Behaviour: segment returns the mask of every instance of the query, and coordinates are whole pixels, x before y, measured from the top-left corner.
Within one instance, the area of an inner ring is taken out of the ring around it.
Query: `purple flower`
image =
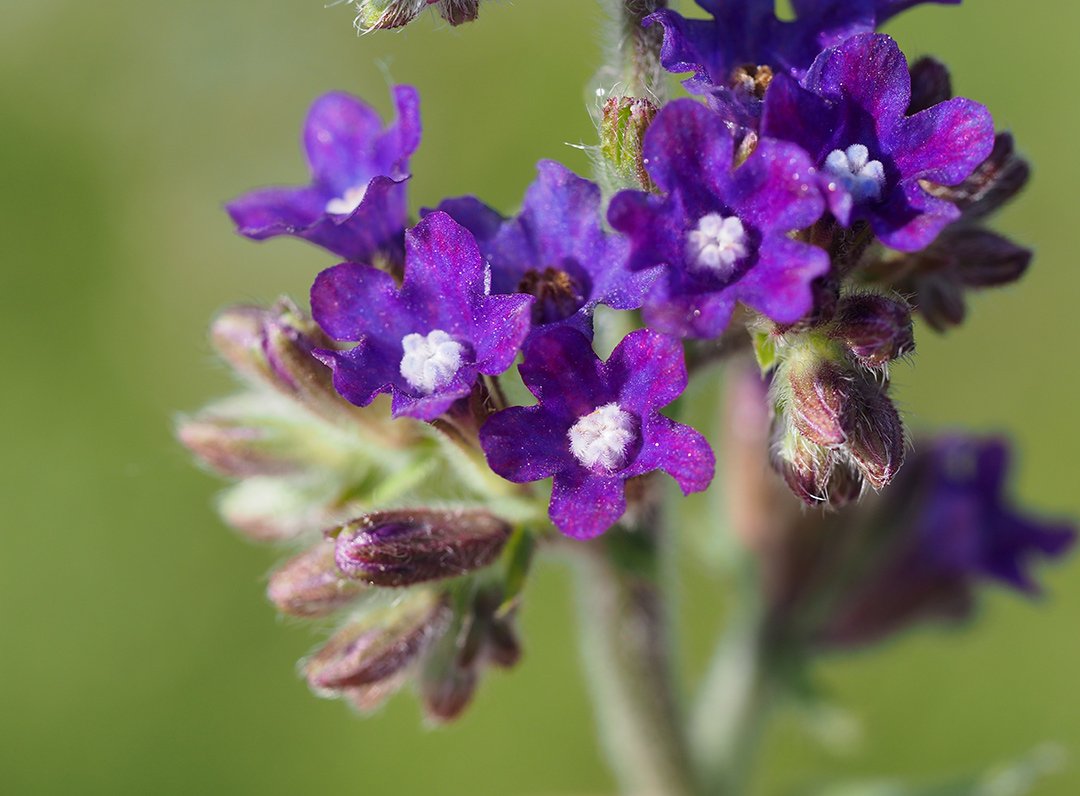
[[[494,472],[518,484],[555,476],[549,514],[562,533],[580,540],[597,536],[616,523],[625,511],[624,481],[660,468],[675,478],[685,494],[706,489],[716,467],[713,454],[706,440],[697,432],[658,413],[684,391],[688,380],[681,348],[676,341],[648,330],[634,331],[621,342],[606,363],[597,359],[586,336],[570,328],[558,327],[532,338],[525,348],[525,361],[519,368],[523,381],[540,403],[527,407],[514,407],[493,415],[481,429],[481,443]]]
[[[568,324],[592,336],[591,314],[598,303],[622,310],[639,309],[656,273],[630,273],[624,265],[630,248],[625,238],[604,232],[600,190],[595,184],[576,175],[555,161],[541,161],[538,165],[538,177],[526,193],[522,211],[516,218],[506,219],[472,196],[446,200],[439,207],[472,232],[492,269],[492,292],[496,293],[526,293],[536,296],[533,312],[534,327],[541,330],[551,324]]]
[[[370,261],[377,252],[400,257],[401,237],[409,219],[405,183],[409,176],[409,159],[420,143],[419,99],[415,88],[400,85],[392,90],[398,116],[394,125],[384,128],[378,115],[368,105],[345,93],[329,93],[319,98],[311,108],[304,126],[303,142],[312,175],[311,185],[297,188],[270,188],[254,191],[226,205],[240,233],[257,241],[285,234],[300,237],[352,261]]]
[[[801,85],[789,76],[777,75],[766,94],[761,134],[795,143],[810,153],[819,170],[831,212],[844,227],[866,219],[884,244],[903,251],[917,251],[928,245],[946,225],[960,216],[954,204],[931,195],[920,185],[923,180],[948,186],[960,183],[990,154],[994,141],[993,121],[985,106],[963,98],[953,98],[908,117],[912,83],[906,60],[894,40],[883,34],[867,34],[854,37],[818,56]]]
[[[697,4],[711,15],[712,19],[688,19],[669,9],[659,10],[645,18],[644,25],[661,24],[665,30],[660,62],[664,68],[675,73],[694,72],[683,84],[697,94],[730,87],[736,70],[745,67],[767,66],[776,72],[801,76],[821,51],[857,34],[874,32],[876,27],[902,11],[928,0],[793,0],[794,20],[780,21],[775,12],[775,0],[696,0]],[[961,0],[929,0],[933,2],[957,3]]]
[[[650,175],[664,197],[629,190],[614,196],[609,209],[610,224],[630,237],[632,245],[629,268],[636,271],[663,264],[661,276],[645,301],[644,316],[649,326],[668,334],[708,338],[722,333],[737,302],[743,302],[780,323],[795,323],[813,308],[811,281],[829,271],[829,256],[820,248],[790,238],[789,233],[812,225],[823,213],[824,203],[815,183],[813,167],[803,150],[785,142],[762,140],[743,165],[733,170],[733,138],[721,118],[693,100],[677,100],[665,106],[645,136],[644,157]]]
[[[1014,510],[1005,496],[1009,453],[1005,442],[955,436],[939,438],[917,455],[876,514],[878,527],[897,523],[892,551],[882,566],[872,572],[848,595],[826,633],[831,642],[850,644],[871,641],[925,616],[964,617],[971,612],[974,585],[983,579],[997,581],[1029,594],[1039,591],[1027,568],[1035,558],[1059,558],[1075,544],[1076,532],[1070,525],[1036,520]]]
[[[391,391],[393,414],[432,420],[447,410],[454,401],[468,395],[479,374],[496,375],[510,367],[528,331],[532,296],[489,296],[485,263],[471,234],[444,213],[433,213],[405,235],[405,277],[400,289],[387,273],[366,265],[344,263],[321,272],[311,290],[312,316],[332,339],[359,343],[347,351],[319,350],[314,354],[333,370],[334,386],[341,395],[356,405],[367,406],[379,393]]]

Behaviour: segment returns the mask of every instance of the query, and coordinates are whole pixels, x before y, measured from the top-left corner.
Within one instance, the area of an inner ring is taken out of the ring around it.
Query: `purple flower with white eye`
[[[780,323],[795,323],[813,308],[812,281],[830,270],[830,259],[824,250],[791,238],[789,233],[811,226],[825,210],[809,158],[797,145],[763,139],[744,164],[733,170],[733,138],[721,118],[693,100],[676,100],[665,106],[646,134],[643,153],[649,174],[665,196],[627,190],[616,195],[609,206],[610,225],[628,235],[632,245],[629,268],[635,270],[665,266],[644,304],[644,318],[650,327],[669,334],[707,338],[721,334],[739,301]]]
[[[658,410],[675,400],[687,386],[687,375],[681,348],[675,340],[645,329],[633,332],[622,341],[605,363],[597,358],[587,337],[571,328],[557,327],[530,339],[525,348],[525,360],[519,368],[523,381],[540,403],[527,407],[513,407],[493,415],[481,429],[481,442],[491,468],[505,479],[519,484],[554,477],[549,517],[565,535],[580,539],[594,538],[615,524],[625,511],[624,483],[627,479],[659,469],[674,477],[685,494],[705,490],[712,479],[716,461],[706,440],[697,431],[662,416]]]
[[[333,370],[334,388],[351,403],[366,407],[379,393],[392,392],[392,414],[431,420],[444,413],[455,401],[469,395],[479,374],[498,375],[510,367],[530,327],[531,296],[489,296],[486,265],[471,234],[444,213],[433,213],[405,234],[405,276],[400,289],[389,274],[367,265],[344,263],[321,272],[310,291],[313,317],[333,340],[358,342],[356,346],[346,351],[318,350],[315,355]]]
[[[439,207],[472,232],[491,267],[493,293],[528,293],[537,297],[533,307],[534,332],[553,324],[566,324],[592,336],[592,313],[598,303],[622,310],[639,309],[656,273],[632,273],[624,267],[630,247],[624,237],[604,232],[600,188],[552,160],[538,163],[538,177],[526,193],[521,214],[508,220],[472,196],[446,200]]]
[[[378,114],[366,104],[347,94],[336,92],[319,97],[310,110],[304,126],[303,142],[312,175],[312,183],[306,187],[261,189],[245,195],[227,204],[227,209],[240,233],[257,241],[285,234],[305,239],[353,262],[367,262],[378,253],[400,259],[403,233],[409,221],[405,181],[409,178],[409,159],[420,143],[419,97],[414,87],[398,86],[392,90],[398,117],[396,123],[384,128]]]
[[[911,81],[906,59],[893,38],[878,33],[856,36],[820,55],[800,84],[789,76],[776,76],[766,94],[761,134],[795,143],[810,153],[819,171],[831,212],[844,227],[866,219],[882,242],[901,251],[917,251],[928,245],[946,225],[961,215],[956,206],[925,191],[922,181],[954,186],[969,176],[989,155],[994,143],[993,120],[984,105],[957,97],[907,117],[911,94]]]

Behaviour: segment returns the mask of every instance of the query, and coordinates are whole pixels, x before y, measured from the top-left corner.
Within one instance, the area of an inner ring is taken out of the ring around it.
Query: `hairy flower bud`
[[[399,587],[437,579],[457,577],[490,564],[495,560],[509,536],[510,525],[483,510],[448,510],[417,509],[376,512],[347,523],[331,533],[336,535],[336,560],[339,568],[349,576],[378,586]]]
[[[866,480],[876,489],[881,489],[893,479],[904,461],[906,450],[906,438],[902,421],[895,407],[880,385],[863,383],[859,392],[859,410],[856,414],[850,430],[848,452]]]
[[[931,57],[923,57],[910,66],[911,80],[911,99],[907,113],[908,117],[952,98],[953,94],[950,74],[948,68],[941,62]]]
[[[366,591],[368,587],[361,582],[346,578],[338,568],[334,560],[334,544],[329,541],[323,541],[310,549],[291,559],[272,574],[268,582],[267,596],[282,613],[304,617],[318,617],[325,616],[349,604]]]
[[[840,340],[860,363],[870,368],[880,368],[889,362],[914,350],[914,336],[910,307],[904,302],[878,295],[869,294],[849,296],[843,299],[838,310],[832,336]]]
[[[825,448],[837,448],[847,441],[847,416],[851,406],[850,399],[851,380],[836,363],[822,359],[793,366],[788,372],[790,387],[790,398],[789,411],[792,422],[797,431],[809,441]]]
[[[403,26],[411,22],[427,7],[433,6],[447,22],[454,26],[476,19],[480,0],[356,0],[355,5],[357,13],[354,24],[358,29],[365,32],[381,29],[389,29]]]
[[[653,190],[654,186],[645,168],[642,144],[646,132],[658,112],[657,107],[647,99],[621,96],[610,98],[604,103],[600,125],[600,150],[612,188],[638,188],[648,191]]]
[[[956,204],[963,212],[965,221],[969,222],[984,218],[998,210],[1010,201],[1026,186],[1031,174],[1030,164],[1016,152],[1014,139],[1011,133],[1003,132],[996,135],[991,153],[965,181],[956,186],[932,186],[931,193]]]
[[[384,681],[398,674],[415,661],[446,631],[452,614],[444,597],[432,592],[421,591],[412,593],[388,606],[373,609],[343,628],[321,649],[304,664],[305,675],[313,689],[324,692],[335,692],[344,688],[363,686]]]

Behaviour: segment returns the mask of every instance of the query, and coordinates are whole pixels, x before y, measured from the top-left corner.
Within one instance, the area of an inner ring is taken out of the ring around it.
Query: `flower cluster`
[[[688,494],[709,488],[715,455],[704,435],[672,418],[692,374],[719,353],[752,348],[766,382],[770,432],[759,451],[801,502],[839,509],[899,477],[909,438],[890,393],[890,365],[914,352],[913,313],[942,329],[963,319],[965,289],[1010,282],[1026,269],[1031,254],[979,225],[1023,186],[1028,170],[982,104],[951,96],[948,71],[930,58],[910,66],[896,41],[875,29],[919,0],[794,0],[795,19],[779,20],[771,0],[697,0],[711,19],[687,19],[663,7],[641,21],[662,43],[658,58],[700,99],[614,96],[603,107],[595,184],[553,161],[542,161],[517,214],[507,216],[473,196],[451,197],[411,218],[406,190],[411,157],[420,145],[419,99],[411,86],[392,89],[398,119],[388,126],[363,101],[337,92],[316,100],[302,132],[312,184],[255,191],[227,205],[239,233],[257,240],[283,235],[301,237],[344,260],[317,275],[310,291],[311,319],[293,305],[228,310],[213,327],[217,349],[250,384],[249,392],[184,422],[180,439],[213,468],[240,481],[222,505],[229,521],[261,538],[307,540],[307,548],[272,576],[268,595],[282,612],[311,617],[349,610],[351,619],[304,667],[312,687],[368,708],[412,676],[432,717],[451,718],[465,706],[485,663],[510,666],[520,654],[512,622],[532,545],[555,530],[581,541],[648,516],[660,471]],[[904,514],[910,546],[871,590],[895,577],[964,591],[975,571],[1027,587],[1018,562],[1032,549],[1056,555],[1067,540],[1000,511],[1001,449],[972,442],[940,441],[918,454]],[[357,24],[366,29],[402,26],[430,5],[454,25],[476,17],[479,0],[359,0]],[[821,632],[835,639],[860,637],[861,613]],[[945,550],[946,524],[963,521],[971,539]],[[956,463],[967,455],[974,476]]]

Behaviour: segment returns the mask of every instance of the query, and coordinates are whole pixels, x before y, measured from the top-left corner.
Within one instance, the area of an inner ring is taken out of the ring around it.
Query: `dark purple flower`
[[[731,121],[744,125],[757,114],[755,97],[748,91],[742,76],[756,67],[766,67],[775,72],[801,76],[821,51],[859,33],[870,33],[891,17],[926,0],[793,0],[794,20],[780,20],[775,13],[775,0],[696,0],[697,4],[711,15],[712,19],[688,19],[670,9],[662,9],[645,18],[645,25],[661,24],[665,30],[660,62],[666,70],[677,73],[693,72],[683,83],[691,92],[709,95],[711,104]],[[934,2],[956,3],[960,0],[930,0]]]
[[[866,219],[884,244],[903,251],[917,251],[928,245],[946,225],[959,217],[957,206],[924,190],[922,180],[944,185],[960,184],[989,156],[994,143],[993,121],[985,106],[963,98],[954,98],[907,117],[911,96],[911,79],[907,63],[896,42],[884,34],[858,35],[819,55],[800,85],[794,78],[778,74],[767,91],[761,129],[762,134],[798,144],[814,158],[833,214],[844,227]]]
[[[531,296],[489,296],[486,264],[471,234],[444,213],[432,213],[405,235],[406,264],[403,284],[399,288],[390,275],[371,266],[347,263],[322,271],[311,290],[312,316],[333,340],[358,342],[355,347],[345,351],[319,350],[315,355],[333,370],[335,389],[349,401],[365,407],[380,393],[391,391],[393,414],[432,420],[447,410],[454,401],[468,395],[479,374],[496,375],[510,367],[530,327]]]
[[[472,196],[446,200],[439,207],[472,232],[491,267],[493,293],[526,293],[536,296],[533,312],[534,327],[538,330],[557,323],[570,325],[592,336],[591,314],[598,303],[622,310],[639,309],[656,273],[632,273],[624,267],[630,246],[624,237],[604,232],[601,193],[597,185],[576,175],[555,161],[541,161],[538,165],[538,177],[526,193],[521,213],[516,218],[506,219]]]
[[[392,90],[398,117],[396,122],[385,129],[376,111],[350,95],[336,92],[323,95],[312,106],[304,126],[303,141],[313,180],[309,186],[294,188],[269,188],[251,192],[226,205],[239,233],[258,241],[283,234],[303,238],[347,259],[358,262],[371,260],[377,252],[400,256],[402,234],[409,220],[405,182],[409,177],[409,159],[420,143],[419,97],[414,87],[398,86]]]
[[[849,644],[870,641],[926,616],[963,617],[970,613],[975,583],[987,578],[1024,592],[1037,593],[1038,587],[1027,569],[1035,558],[1057,558],[1067,552],[1076,540],[1075,530],[1068,524],[1040,521],[1015,511],[1005,497],[1009,452],[1005,442],[955,436],[937,439],[915,457],[903,478],[897,482],[876,513],[875,525],[897,524],[893,547],[882,566],[868,574],[844,601],[826,633],[831,642]]]
[[[646,299],[643,316],[650,327],[669,334],[707,338],[723,332],[738,301],[746,304],[780,323],[795,323],[813,308],[811,281],[829,271],[830,259],[822,249],[790,238],[789,233],[810,226],[821,216],[825,205],[815,182],[812,164],[801,149],[785,142],[762,140],[744,164],[733,170],[733,138],[721,118],[693,100],[677,100],[665,106],[645,136],[644,152],[649,174],[665,196],[627,190],[614,196],[608,212],[611,225],[631,237],[630,270],[642,270],[663,264],[662,274]]]
[[[673,477],[685,493],[705,490],[711,480],[716,462],[707,441],[697,432],[660,414],[658,410],[677,399],[688,382],[682,350],[675,340],[645,329],[633,332],[622,341],[605,363],[596,357],[586,336],[570,328],[558,327],[532,338],[525,348],[525,361],[519,368],[522,378],[539,403],[528,407],[514,407],[493,415],[481,429],[481,443],[494,472],[518,484],[555,476],[549,514],[562,533],[581,540],[599,535],[616,523],[625,511],[624,481],[661,468]]]

